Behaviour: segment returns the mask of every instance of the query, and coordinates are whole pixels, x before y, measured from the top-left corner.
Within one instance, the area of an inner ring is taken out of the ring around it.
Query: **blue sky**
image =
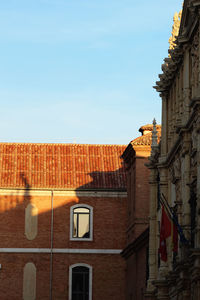
[[[168,42],[173,22],[173,14],[181,9],[183,1],[177,0],[161,1],[157,0],[42,0],[11,0],[0,2],[0,55],[1,59],[0,78],[0,102],[1,106],[0,131],[0,142],[40,142],[64,143],[127,144],[139,135],[138,131],[139,127],[152,121],[154,117],[160,122],[161,118],[161,100],[158,93],[152,88],[158,78],[163,60],[167,56]]]

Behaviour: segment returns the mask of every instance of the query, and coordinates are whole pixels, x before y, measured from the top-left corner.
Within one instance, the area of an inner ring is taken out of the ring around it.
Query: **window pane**
[[[78,231],[78,237],[88,238],[89,236],[89,214],[79,214],[78,216],[79,220]]]
[[[90,225],[91,227],[90,220],[90,214],[91,212],[89,208],[82,207],[78,207],[73,209],[73,220],[72,237],[75,238],[90,238],[91,236],[91,230]]]
[[[77,294],[73,294],[72,296],[72,300],[85,300],[84,296],[82,295]]]
[[[77,227],[77,214],[74,214],[73,217],[73,229],[72,229],[73,231],[72,235],[73,237],[77,237],[78,236]]]
[[[89,209],[88,208],[78,207],[80,208],[75,208],[74,211],[74,213],[89,213]]]
[[[73,274],[76,273],[84,273],[89,274],[89,268],[84,266],[76,266],[78,267],[74,267],[73,270]]]
[[[77,293],[78,294],[83,293],[84,289],[83,283],[84,285],[83,278],[83,274],[79,273],[73,273],[73,278],[72,285],[73,293]]]
[[[89,269],[86,267],[80,267],[82,266],[73,268],[72,273],[72,300],[89,300]]]

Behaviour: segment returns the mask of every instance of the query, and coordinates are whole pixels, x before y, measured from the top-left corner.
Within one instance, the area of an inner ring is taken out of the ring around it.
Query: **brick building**
[[[0,150],[0,265],[1,263],[0,278],[1,283],[0,296],[2,300],[58,299],[111,300],[125,300],[125,261],[119,254],[125,246],[127,199],[125,171],[122,164],[121,156],[126,146],[112,145],[45,144],[32,144],[0,143]]]
[[[127,267],[126,278],[126,299],[129,300],[135,299],[140,300],[144,299],[143,297],[146,286],[146,282],[148,275],[148,259],[149,225],[149,171],[145,165],[148,161],[151,151],[152,135],[153,125],[149,124],[141,127],[139,131],[143,134],[129,143],[122,156],[125,163],[127,175],[127,185],[128,207],[127,239],[125,248],[121,254],[125,258]],[[161,132],[161,126],[157,124],[156,128],[159,139]]]

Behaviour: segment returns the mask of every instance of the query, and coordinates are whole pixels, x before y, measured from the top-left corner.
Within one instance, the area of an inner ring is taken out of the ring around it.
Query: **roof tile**
[[[54,144],[2,143],[0,145],[0,188],[22,188],[27,187],[38,188],[79,189],[126,189],[126,177],[121,156],[126,147],[125,145],[96,145],[74,144]]]

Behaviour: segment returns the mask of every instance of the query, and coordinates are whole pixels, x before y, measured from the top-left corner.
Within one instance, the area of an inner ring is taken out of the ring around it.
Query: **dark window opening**
[[[72,300],[89,300],[89,268],[82,266],[77,266],[72,269]]]

